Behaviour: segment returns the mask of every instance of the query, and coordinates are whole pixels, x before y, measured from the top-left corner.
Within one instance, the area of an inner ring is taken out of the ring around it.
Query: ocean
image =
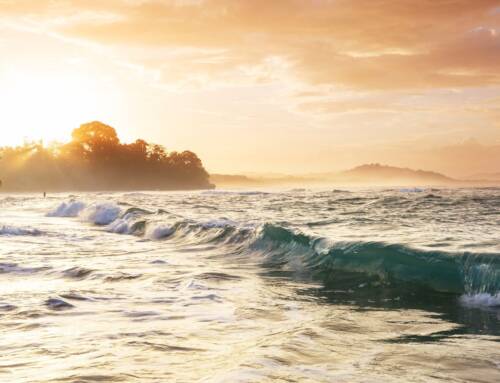
[[[316,189],[106,193],[25,194],[0,195],[0,382],[500,382],[500,188],[469,189]]]

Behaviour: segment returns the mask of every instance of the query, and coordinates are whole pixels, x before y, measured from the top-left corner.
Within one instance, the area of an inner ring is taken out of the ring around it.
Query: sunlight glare
[[[104,95],[97,81],[87,75],[71,72],[50,72],[40,73],[15,70],[9,70],[0,77],[2,85],[0,89],[0,106],[2,110],[2,123],[0,127],[0,146],[7,145],[16,145],[28,140],[42,140],[46,143],[53,141],[68,141],[72,129],[99,113],[100,105]]]

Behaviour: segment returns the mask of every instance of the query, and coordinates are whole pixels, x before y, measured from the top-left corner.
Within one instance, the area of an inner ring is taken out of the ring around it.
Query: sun
[[[0,123],[0,146],[21,144],[28,140],[41,140],[46,143],[53,141],[67,141],[70,137],[71,130],[100,113],[103,97],[105,93],[95,77],[88,74],[69,70],[65,71],[58,70],[38,72],[34,70],[29,71],[12,69],[3,72],[0,76],[0,107],[2,111]]]

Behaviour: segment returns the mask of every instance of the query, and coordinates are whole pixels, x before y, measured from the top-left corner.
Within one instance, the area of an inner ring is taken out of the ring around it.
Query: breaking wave
[[[5,236],[35,236],[40,235],[43,233],[42,232],[36,229],[30,228],[22,228],[11,226],[3,225],[5,226],[0,226],[0,235]]]
[[[460,297],[460,303],[465,306],[474,307],[500,307],[500,293],[494,294],[482,293],[477,294],[465,294]]]
[[[496,294],[500,292],[500,255],[491,253],[454,253],[416,249],[402,244],[392,244],[381,242],[334,242],[327,238],[311,237],[276,225],[266,224],[261,230],[260,237],[251,245],[262,251],[276,263],[289,264],[291,260],[301,260],[300,264],[310,271],[330,281],[332,276],[341,273],[351,273],[353,285],[366,282],[367,276],[381,283],[390,284],[406,283],[436,291],[459,294]]]
[[[94,204],[88,207],[84,210],[80,216],[90,222],[97,225],[107,225],[111,223],[117,219],[120,215],[121,211],[120,207],[112,203],[101,203],[97,204]]]
[[[146,222],[145,236],[152,239],[167,239],[183,241],[193,245],[216,244],[231,254],[256,255],[262,256],[265,264],[282,267],[289,270],[307,272],[316,278],[335,283],[335,278],[341,275],[345,282],[346,273],[350,273],[349,285],[356,286],[369,281],[385,285],[409,284],[435,291],[457,294],[489,294],[493,296],[500,292],[500,255],[491,253],[454,253],[416,249],[403,244],[355,241],[351,242],[335,242],[328,238],[314,237],[269,223],[255,227],[248,226],[244,227],[225,221],[218,220],[211,222],[180,221],[172,225]]]
[[[56,208],[52,211],[46,214],[49,217],[77,217],[80,213],[86,206],[86,204],[82,202],[73,200],[71,201],[62,203]]]
[[[161,224],[154,226],[154,225],[149,227],[146,231],[145,236],[150,239],[160,239],[165,238],[171,235],[175,232],[175,228],[168,225],[162,224]]]
[[[165,223],[163,215],[136,208],[130,208],[124,212],[115,203],[92,204],[81,211],[80,216],[97,225],[106,225],[106,230],[117,234],[132,234],[154,240],[177,241],[191,245],[215,245],[226,253],[251,257],[260,256],[265,265],[308,274],[313,278],[322,280],[326,284],[346,283],[349,287],[367,284],[371,286],[412,286],[438,292],[462,295],[461,302],[467,305],[497,305],[500,298],[500,253],[449,252],[418,249],[404,244],[367,241],[336,241],[330,238],[311,236],[296,230],[271,223],[256,225],[243,224],[223,218],[205,221],[183,219]],[[75,211],[77,207],[69,208],[55,209],[61,211]]]

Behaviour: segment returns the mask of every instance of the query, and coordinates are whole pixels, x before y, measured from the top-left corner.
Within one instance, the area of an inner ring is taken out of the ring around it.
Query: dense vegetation
[[[39,143],[27,143],[19,147],[0,147],[0,178],[2,182],[3,190],[16,191],[126,190],[148,190],[200,189],[213,187],[209,182],[209,176],[196,154],[190,151],[178,152],[167,152],[162,146],[148,143],[141,139],[129,144],[121,143],[114,128],[99,122],[91,122],[80,126],[72,132],[72,140],[65,144],[56,144],[46,147]]]

